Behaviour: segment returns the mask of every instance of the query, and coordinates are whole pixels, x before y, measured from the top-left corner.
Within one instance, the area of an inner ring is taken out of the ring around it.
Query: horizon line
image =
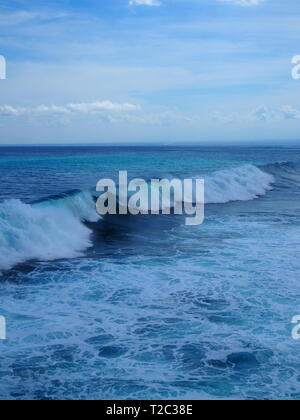
[[[250,141],[240,142],[228,141],[192,142],[147,142],[143,143],[139,142],[115,142],[111,143],[107,142],[99,143],[94,142],[88,143],[81,142],[69,143],[30,143],[0,144],[0,148],[7,147],[82,147],[127,147],[131,146],[146,147],[152,146],[153,147],[170,147],[174,146],[181,147],[190,146],[201,147],[199,146],[208,147],[210,146],[215,147],[264,147],[300,147],[300,139],[298,140],[272,140]]]

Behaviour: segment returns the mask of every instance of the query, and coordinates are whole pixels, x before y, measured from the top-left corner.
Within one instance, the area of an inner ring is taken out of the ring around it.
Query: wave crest
[[[250,201],[265,195],[268,191],[272,190],[272,186],[275,182],[275,178],[273,175],[264,172],[257,167],[252,165],[245,165],[240,167],[216,172],[205,179],[205,204],[222,204],[234,201]]]
[[[76,195],[56,200],[52,200],[32,205],[26,204],[18,200],[5,200],[0,206],[0,269],[5,270],[12,268],[15,265],[30,260],[39,260],[46,261],[64,258],[72,258],[80,256],[83,251],[92,245],[90,239],[91,231],[82,222],[86,221],[95,222],[100,219],[95,210],[95,205],[92,195],[86,192],[83,192]]]
[[[0,270],[7,270],[20,263],[30,260],[48,261],[65,258],[74,258],[82,255],[83,251],[92,246],[91,237],[91,230],[82,222],[97,222],[100,218],[97,213],[93,195],[89,192],[78,192],[72,194],[54,198],[34,204],[26,204],[17,199],[6,200],[0,204]],[[272,189],[272,185],[275,181],[275,177],[250,164],[242,167],[219,171],[205,178],[205,204],[222,204],[234,201],[249,201],[264,195]]]

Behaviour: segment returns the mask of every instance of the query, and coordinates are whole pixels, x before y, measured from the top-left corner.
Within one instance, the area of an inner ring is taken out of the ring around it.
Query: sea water
[[[292,338],[292,318],[300,313],[300,148],[122,147],[0,147],[0,315],[6,319],[6,341],[0,341],[0,399],[300,399],[300,342]],[[184,217],[171,215],[149,216],[110,216],[100,218],[96,211],[94,194],[98,180],[104,178],[116,179],[120,170],[127,170],[133,178],[205,178],[206,217],[203,226],[185,226]]]

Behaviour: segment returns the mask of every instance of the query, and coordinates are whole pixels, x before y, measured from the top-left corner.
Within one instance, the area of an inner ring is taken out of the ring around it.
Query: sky
[[[0,54],[7,60],[6,80],[0,80],[0,144],[129,143],[161,143],[180,142],[248,144],[265,142],[269,144],[300,144],[300,79],[292,78],[292,58],[300,53],[300,0],[61,0],[0,0]]]

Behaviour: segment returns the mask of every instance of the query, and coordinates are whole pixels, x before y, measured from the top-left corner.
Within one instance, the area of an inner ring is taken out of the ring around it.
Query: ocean
[[[0,399],[252,399],[300,399],[300,342],[292,338],[292,318],[300,312],[300,148],[167,146],[161,147],[87,147],[0,147],[0,315],[7,319],[7,340],[0,342]],[[95,191],[98,180],[104,178],[117,179],[119,170],[127,170],[131,178],[205,178],[205,222],[198,226],[186,226],[184,216],[167,215],[151,216],[112,216],[99,218],[95,209]]]

